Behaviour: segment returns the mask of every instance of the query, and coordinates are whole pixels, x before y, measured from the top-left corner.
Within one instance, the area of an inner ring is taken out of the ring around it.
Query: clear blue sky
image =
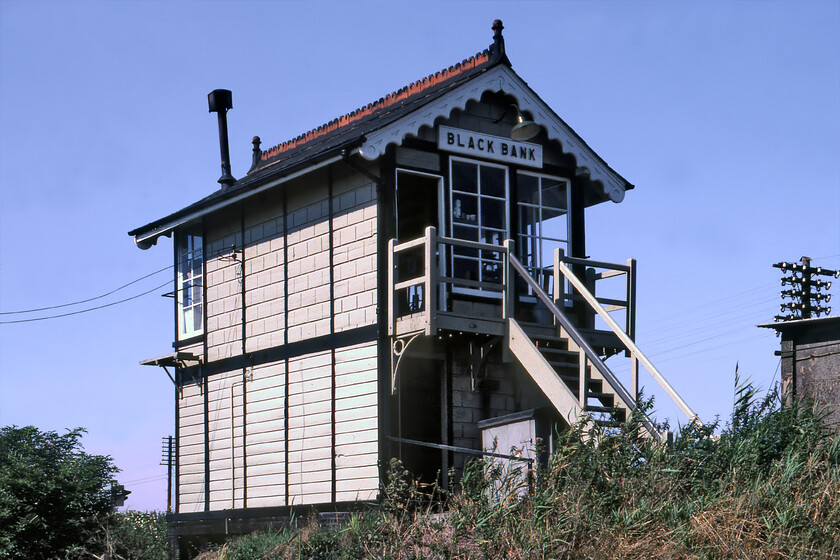
[[[696,2],[637,1],[501,2],[49,2],[1,0],[0,5],[0,312],[50,306],[97,296],[171,264],[171,240],[140,252],[125,232],[204,197],[218,187],[219,156],[216,118],[207,112],[206,94],[217,87],[234,91],[229,121],[233,175],[241,178],[250,166],[251,137],[261,135],[265,147],[277,144],[488,47],[494,17],[504,20],[507,50],[515,70],[618,172],[636,185],[621,204],[604,203],[588,215],[588,253],[595,259],[617,262],[638,258],[638,342],[704,420],[727,415],[731,407],[735,366],[765,388],[777,377],[776,337],[754,325],[770,321],[778,311],[780,274],[770,264],[809,255],[826,268],[840,266],[840,1]],[[149,295],[96,311],[43,321],[0,325],[0,425],[35,425],[43,429],[88,428],[87,451],[112,455],[131,494],[128,505],[140,509],[165,508],[165,469],[159,465],[161,436],[174,433],[174,389],[162,369],[138,366],[139,360],[171,352],[172,300],[160,297],[169,273],[160,273],[93,303],[28,315],[0,315],[0,322],[75,311],[152,291]],[[681,422],[678,412],[660,399],[660,414]]]

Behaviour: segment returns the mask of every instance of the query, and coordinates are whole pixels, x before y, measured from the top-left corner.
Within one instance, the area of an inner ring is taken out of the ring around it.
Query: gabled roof
[[[493,22],[494,38],[489,48],[455,65],[417,81],[374,102],[331,121],[295,138],[264,151],[260,150],[258,137],[254,138],[253,164],[247,175],[228,188],[222,188],[201,200],[174,213],[129,232],[141,248],[149,248],[162,235],[169,235],[173,229],[234,202],[353,153],[357,153],[369,160],[378,158],[389,144],[400,144],[406,135],[417,134],[421,126],[433,126],[437,117],[449,118],[452,109],[464,109],[469,100],[479,100],[485,91],[499,91],[515,96],[521,110],[530,112],[534,121],[546,128],[549,139],[558,140],[564,151],[574,156],[578,166],[578,174],[588,174],[593,182],[599,182],[607,196],[617,202],[623,199],[624,191],[634,187],[614,171],[546,104],[542,101],[512,69],[505,53],[502,22],[497,20]]]

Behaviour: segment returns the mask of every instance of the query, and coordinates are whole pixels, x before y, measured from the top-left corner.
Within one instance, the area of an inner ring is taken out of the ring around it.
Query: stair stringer
[[[541,353],[527,334],[513,318],[509,318],[507,322],[506,335],[506,345],[556,409],[571,425],[577,424],[584,415],[584,411],[579,402],[578,398],[574,395]]]

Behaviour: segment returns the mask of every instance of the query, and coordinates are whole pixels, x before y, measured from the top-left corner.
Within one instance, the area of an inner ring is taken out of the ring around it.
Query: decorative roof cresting
[[[290,151],[303,147],[327,135],[352,126],[364,120],[372,119],[388,110],[414,99],[434,88],[456,79],[468,71],[485,67],[489,68],[499,63],[511,65],[505,53],[504,39],[502,33],[503,25],[501,20],[497,19],[492,23],[493,42],[487,49],[454,65],[418,80],[375,101],[330,121],[294,138],[263,151],[254,150],[251,168],[249,174],[266,166]],[[258,141],[254,146],[259,146]]]

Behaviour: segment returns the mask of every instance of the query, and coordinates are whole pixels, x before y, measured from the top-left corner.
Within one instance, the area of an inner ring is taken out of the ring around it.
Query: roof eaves
[[[359,144],[359,139],[344,142],[332,149],[308,155],[281,169],[271,169],[259,174],[245,177],[228,189],[221,189],[206,197],[171,214],[128,232],[129,236],[135,237],[135,242],[144,249],[154,245],[160,236],[169,235],[173,229],[193,222],[202,217],[264,190],[304,175],[326,164],[340,160],[345,152],[351,150]]]

